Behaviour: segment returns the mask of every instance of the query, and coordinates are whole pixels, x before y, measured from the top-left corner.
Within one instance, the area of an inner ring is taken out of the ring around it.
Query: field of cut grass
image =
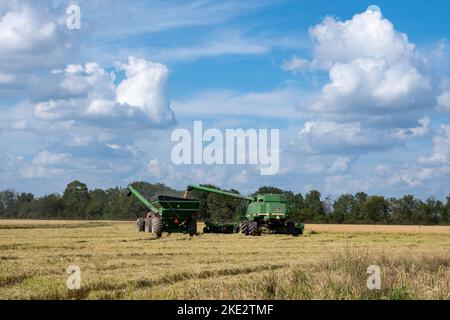
[[[265,235],[258,237],[247,237],[240,235],[201,234],[193,238],[183,234],[165,234],[161,240],[144,233],[136,233],[134,222],[40,221],[25,221],[3,220],[0,224],[0,299],[322,299],[450,299],[450,227],[307,225],[305,236]],[[81,270],[81,290],[69,291],[66,285],[67,275],[66,270],[69,265],[78,265]],[[381,290],[369,290],[366,285],[369,265],[378,265],[381,270]]]

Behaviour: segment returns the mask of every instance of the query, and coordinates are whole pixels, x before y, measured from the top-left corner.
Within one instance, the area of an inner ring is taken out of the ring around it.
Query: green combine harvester
[[[149,211],[146,216],[146,218],[137,218],[137,230],[140,232],[146,232],[155,234],[157,237],[161,237],[163,232],[178,232],[189,233],[189,235],[193,236],[197,234],[197,214],[199,207],[199,202],[198,200],[175,197],[165,195],[161,195],[153,197],[148,200],[140,193],[130,185],[127,187],[128,191],[128,196],[132,195],[144,205]]]
[[[219,224],[206,220],[205,221],[204,233],[242,233],[248,236],[255,236],[260,235],[264,230],[274,234],[290,234],[295,236],[303,234],[304,228],[304,223],[295,223],[289,220],[287,209],[287,200],[285,196],[281,194],[260,194],[253,197],[245,196],[229,192],[196,185],[189,185],[185,194],[184,198],[162,195],[152,197],[148,200],[132,186],[128,185],[128,196],[132,195],[144,205],[149,211],[145,218],[137,218],[137,230],[140,232],[154,233],[157,237],[161,237],[163,232],[181,232],[190,234],[192,236],[197,234],[197,225],[199,205],[199,200],[191,199],[187,198],[188,192],[195,190],[230,197],[247,201],[248,205],[246,215],[236,223],[227,223]]]
[[[187,192],[195,190],[203,192],[212,193],[228,197],[231,197],[247,201],[248,205],[246,215],[242,218],[240,222],[233,224],[215,224],[209,221],[205,221],[204,233],[242,233],[248,236],[260,235],[262,231],[266,230],[274,234],[290,234],[295,236],[303,234],[304,228],[304,223],[296,223],[289,221],[287,199],[285,195],[279,194],[260,194],[253,197],[245,196],[233,193],[196,185],[189,185],[185,197],[187,199]]]

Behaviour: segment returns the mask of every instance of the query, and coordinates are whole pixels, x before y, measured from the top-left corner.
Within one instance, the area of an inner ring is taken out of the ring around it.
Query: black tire
[[[190,218],[187,222],[187,231],[191,237],[195,235],[197,235],[197,219],[195,218]]]
[[[153,218],[149,217],[145,219],[145,232],[148,233],[152,233],[152,219]]]
[[[233,231],[233,233],[240,233],[240,223],[236,223],[238,224],[235,224]]]
[[[203,233],[205,234],[210,233],[210,231],[209,227],[205,226],[203,229]]]
[[[251,222],[248,224],[248,228],[247,235],[250,236],[254,236],[258,235],[258,227],[257,222]]]
[[[287,225],[287,234],[291,235],[294,234],[295,224],[291,222],[288,222]]]
[[[163,225],[160,217],[159,216],[156,216],[152,217],[152,233],[155,234],[159,239],[162,235],[163,231]]]
[[[249,223],[248,221],[241,221],[239,225],[239,228],[240,232],[246,235],[247,235],[248,231]]]
[[[138,232],[144,232],[145,228],[145,222],[143,218],[138,218],[136,222],[136,227]]]
[[[296,236],[301,235],[303,232],[303,230],[297,227],[296,227],[295,223],[291,222],[288,222],[287,225],[287,233],[291,235]]]

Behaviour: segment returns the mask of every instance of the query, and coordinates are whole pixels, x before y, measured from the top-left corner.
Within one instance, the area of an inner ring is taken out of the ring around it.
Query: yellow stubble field
[[[192,238],[184,234],[164,234],[160,240],[149,234],[136,232],[134,222],[36,221],[0,220],[0,299],[450,299],[450,227],[337,225],[306,225],[305,234],[299,237],[283,235],[264,235],[260,237],[246,237],[242,235],[200,234]],[[67,283],[69,266],[79,266],[82,286],[79,290],[68,290]],[[369,266],[377,266],[380,271],[381,286],[380,290],[367,288],[368,270]]]

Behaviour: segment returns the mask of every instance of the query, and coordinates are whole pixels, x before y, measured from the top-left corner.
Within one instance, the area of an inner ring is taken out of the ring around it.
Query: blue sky
[[[273,185],[303,193],[315,187],[325,196],[358,191],[389,196],[412,194],[424,198],[431,196],[443,198],[449,194],[450,160],[450,135],[449,20],[450,4],[446,1],[276,1],[185,1],[57,0],[43,1],[5,0],[0,3],[0,189],[12,188],[42,194],[62,191],[67,183],[75,179],[86,182],[90,188],[124,186],[135,180],[162,182],[181,190],[189,183],[209,183],[250,192],[262,185]],[[224,130],[228,128],[257,128],[280,129],[280,173],[273,176],[261,176],[255,166],[175,166],[171,161],[171,132],[177,128],[192,128],[194,120],[202,120],[206,126]],[[81,30],[68,30],[66,9],[72,3],[81,8]]]

